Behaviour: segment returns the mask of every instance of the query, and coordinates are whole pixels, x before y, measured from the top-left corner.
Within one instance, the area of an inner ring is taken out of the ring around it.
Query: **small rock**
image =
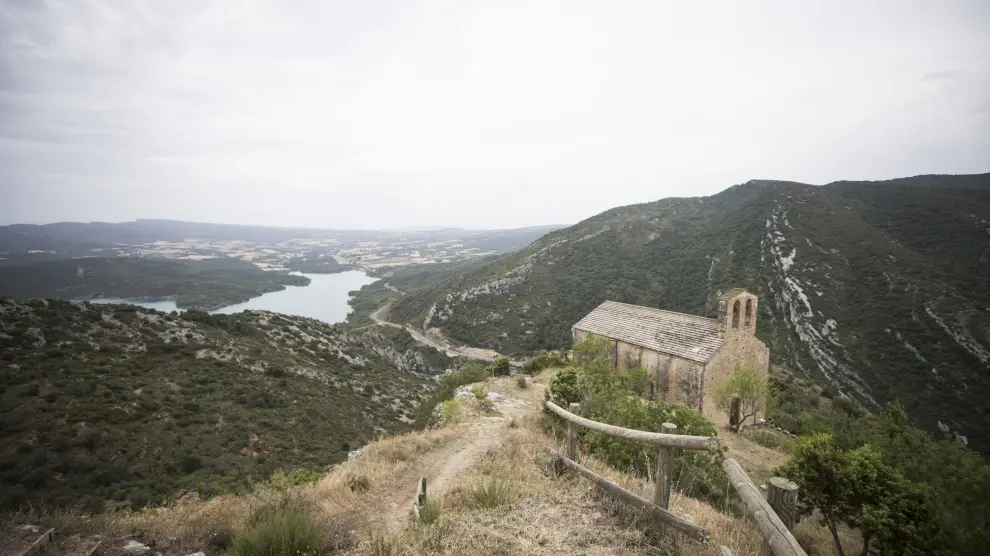
[[[201,551],[199,552],[192,553],[188,555],[186,556],[207,556],[204,554],[206,553]]]
[[[350,461],[357,460],[361,458],[363,454],[363,450],[361,449],[355,449],[357,450],[350,451],[348,454],[348,460]]]
[[[504,398],[502,395],[495,392],[490,392],[486,395],[488,399],[494,402],[496,402]]]
[[[20,527],[20,529],[26,533],[39,533],[40,531],[39,527],[34,525],[27,524]]]
[[[132,555],[138,555],[145,554],[150,551],[150,547],[142,543],[132,539],[133,540],[128,540],[126,544],[122,547],[121,551],[125,554]]]

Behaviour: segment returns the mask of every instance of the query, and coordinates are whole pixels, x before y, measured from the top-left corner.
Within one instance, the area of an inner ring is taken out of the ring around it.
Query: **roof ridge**
[[[708,317],[673,311],[646,306],[627,303],[609,300],[605,300],[601,305],[608,304],[620,305],[640,309],[645,309],[651,311],[673,315],[682,316],[700,320],[707,323],[712,322],[717,322],[717,319]]]

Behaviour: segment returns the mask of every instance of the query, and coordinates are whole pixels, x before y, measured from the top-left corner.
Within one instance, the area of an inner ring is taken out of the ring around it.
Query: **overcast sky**
[[[614,206],[669,197],[711,194],[754,177],[821,183],[842,179],[881,179],[928,173],[990,172],[990,2],[873,1],[775,2],[540,2],[260,0],[0,0],[0,223],[168,218],[217,222],[356,228],[454,225],[493,228],[578,221]]]

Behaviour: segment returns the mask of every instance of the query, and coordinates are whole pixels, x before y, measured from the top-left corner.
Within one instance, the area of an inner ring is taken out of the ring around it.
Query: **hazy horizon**
[[[926,174],[980,174],[990,170],[990,4],[979,1],[792,4],[785,2],[682,4],[510,3],[463,2],[422,5],[391,1],[356,4],[307,0],[288,6],[272,1],[50,1],[0,3],[0,224],[170,219],[193,222],[332,229],[502,229],[575,223],[613,207],[671,197],[706,196],[751,179],[777,179],[822,185],[836,180],[878,180]]]

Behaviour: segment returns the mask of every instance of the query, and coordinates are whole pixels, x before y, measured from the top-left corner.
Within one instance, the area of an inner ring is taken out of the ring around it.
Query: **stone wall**
[[[752,366],[764,376],[769,376],[769,347],[755,335],[738,335],[728,335],[724,344],[706,366],[704,372],[704,396],[703,413],[717,422],[727,421],[727,417],[715,408],[714,394],[716,387],[726,380],[737,367],[748,365]],[[757,418],[763,417],[759,414]]]

